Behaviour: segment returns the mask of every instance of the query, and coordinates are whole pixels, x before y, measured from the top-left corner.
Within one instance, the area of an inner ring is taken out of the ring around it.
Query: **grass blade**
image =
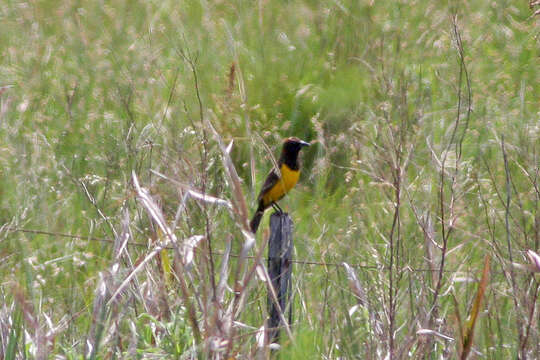
[[[489,254],[485,256],[483,271],[481,280],[479,284],[475,299],[470,313],[469,318],[465,326],[463,336],[463,346],[461,354],[461,359],[463,360],[467,358],[470,351],[472,347],[474,334],[474,330],[476,323],[481,307],[485,292],[489,279],[490,263],[490,259]]]
[[[5,359],[8,360],[16,359],[16,354],[18,342],[21,335],[22,323],[22,312],[18,307],[14,314],[13,325],[10,332],[9,339],[5,355]]]

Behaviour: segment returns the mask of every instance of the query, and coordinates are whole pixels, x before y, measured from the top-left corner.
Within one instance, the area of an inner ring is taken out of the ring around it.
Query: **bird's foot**
[[[275,202],[272,202],[271,206],[273,207],[273,208],[277,213],[282,214],[284,213],[280,206]]]

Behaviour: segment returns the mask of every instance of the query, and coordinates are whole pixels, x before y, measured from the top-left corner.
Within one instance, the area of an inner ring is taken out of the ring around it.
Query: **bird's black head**
[[[310,146],[311,145],[307,142],[303,141],[296,137],[288,137],[290,138],[286,138],[283,142],[283,152],[294,154],[295,152],[296,154],[304,147]]]
[[[289,137],[284,140],[283,144],[283,148],[280,160],[287,164],[290,168],[295,170],[299,168],[298,162],[297,160],[299,151],[304,147],[310,146],[310,144],[295,137]]]

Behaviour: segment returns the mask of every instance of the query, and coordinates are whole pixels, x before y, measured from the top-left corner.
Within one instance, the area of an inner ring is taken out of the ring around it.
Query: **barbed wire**
[[[42,230],[22,228],[15,228],[9,227],[1,228],[0,226],[0,233],[4,230],[10,232],[18,232],[67,238],[79,240],[85,240],[109,243],[114,243],[114,239],[90,236],[86,236],[63,233]],[[329,262],[309,260],[293,260],[290,261],[295,264],[300,265],[343,267],[343,262]],[[347,263],[350,267],[368,270],[388,271],[390,269],[386,266],[361,264],[351,264]],[[438,268],[433,269],[425,268],[415,268],[407,266],[403,269],[410,272],[439,272]],[[148,244],[137,242],[128,242],[127,245],[130,246],[149,248]],[[469,272],[458,270],[444,269],[443,271],[447,273],[467,273]],[[222,252],[212,251],[212,255],[226,255]],[[241,255],[232,253],[228,255],[236,259]],[[175,249],[171,245],[163,249]],[[255,256],[245,256],[249,259],[255,259]],[[268,260],[265,256],[263,259]]]

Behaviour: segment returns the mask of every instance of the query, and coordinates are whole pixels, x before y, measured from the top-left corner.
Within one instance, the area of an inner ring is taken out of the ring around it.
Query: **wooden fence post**
[[[287,213],[280,213],[274,212],[270,218],[270,231],[268,261],[268,272],[277,296],[279,307],[278,309],[270,292],[268,295],[268,310],[269,314],[268,325],[269,330],[267,338],[270,343],[279,343],[280,328],[282,327],[279,310],[283,311],[283,315],[290,326],[292,318],[292,305],[290,300],[291,294],[292,257],[293,241],[292,233],[293,229],[293,222]],[[288,317],[285,317],[286,310],[289,310]]]

